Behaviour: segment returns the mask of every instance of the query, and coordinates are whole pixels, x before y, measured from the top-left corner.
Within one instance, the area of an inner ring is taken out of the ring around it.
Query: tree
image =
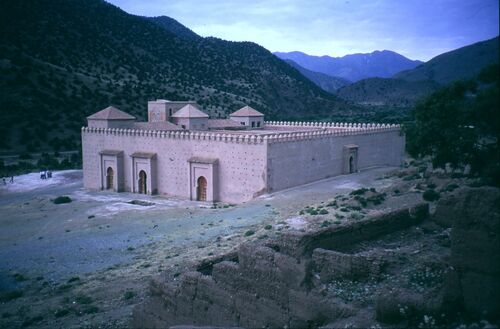
[[[467,165],[471,165],[471,173],[487,179],[489,183],[500,186],[500,149],[499,145],[500,129],[498,64],[485,68],[476,79],[469,81],[456,82],[437,91],[416,105],[412,113],[413,122],[409,123],[406,127],[408,145],[407,150],[413,156],[430,156],[435,167],[443,167],[448,163],[454,168],[462,168]]]

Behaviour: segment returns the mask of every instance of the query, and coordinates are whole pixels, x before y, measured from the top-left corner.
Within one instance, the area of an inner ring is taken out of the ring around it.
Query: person
[[[10,183],[13,183],[14,181],[14,176],[12,175],[10,179]]]
[[[48,170],[47,172],[47,176],[48,178],[52,178],[52,171]]]
[[[6,185],[6,180],[4,176],[2,179],[3,180],[3,184]]]

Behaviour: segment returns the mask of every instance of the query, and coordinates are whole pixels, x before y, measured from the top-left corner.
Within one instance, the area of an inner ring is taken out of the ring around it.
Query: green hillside
[[[409,81],[418,81],[429,80],[434,81],[443,85],[459,80],[470,79],[477,75],[485,67],[491,64],[499,61],[499,38],[497,37],[492,39],[480,42],[445,53],[435,57],[429,61],[411,70],[403,71],[393,77]]]
[[[0,119],[3,127],[0,131],[0,151],[74,149],[78,147],[80,127],[85,124],[85,117],[111,104],[140,118],[145,119],[147,100],[158,98],[177,100],[195,100],[213,117],[224,117],[227,113],[247,104],[266,114],[268,119],[285,120],[335,119],[346,120],[354,116],[362,118],[351,104],[323,91],[295,70],[263,48],[251,42],[230,42],[212,38],[188,38],[176,35],[157,22],[128,14],[116,7],[100,0],[23,0],[0,3]]]
[[[425,95],[429,94],[438,88],[440,85],[432,81],[406,81],[398,79],[384,78],[368,78],[338,89],[336,94],[340,97],[362,106],[374,106],[403,107],[405,108],[413,106],[418,99]]]

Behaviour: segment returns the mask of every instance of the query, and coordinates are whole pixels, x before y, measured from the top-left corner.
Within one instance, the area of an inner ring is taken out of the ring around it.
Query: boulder
[[[465,309],[470,315],[477,318],[482,317],[495,320],[500,318],[500,266],[500,189],[492,187],[483,187],[479,188],[466,188],[458,191],[442,202],[445,206],[441,208],[439,216],[453,219],[451,234],[451,264],[456,272],[459,281],[460,291]],[[457,285],[449,285],[446,296],[455,296],[457,292],[449,289],[457,289]]]

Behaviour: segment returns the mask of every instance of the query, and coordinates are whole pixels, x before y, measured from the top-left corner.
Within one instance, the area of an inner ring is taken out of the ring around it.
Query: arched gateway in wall
[[[142,169],[139,173],[139,179],[138,186],[140,195],[141,194],[147,194],[147,175],[145,171],[143,170]]]
[[[197,200],[200,201],[206,201],[207,199],[207,181],[204,176],[200,176],[197,181]]]
[[[112,168],[110,167],[108,167],[106,173],[106,189],[113,189],[114,181],[114,172]]]

